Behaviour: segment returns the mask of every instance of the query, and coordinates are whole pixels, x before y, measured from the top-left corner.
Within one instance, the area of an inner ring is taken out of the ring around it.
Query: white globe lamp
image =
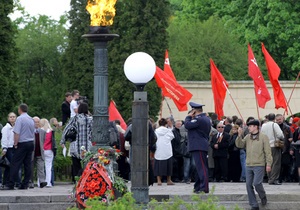
[[[136,85],[138,91],[143,91],[144,87],[154,76],[156,69],[156,65],[154,59],[148,54],[144,52],[136,52],[132,54],[126,59],[126,60],[124,64],[124,71],[126,78]]]

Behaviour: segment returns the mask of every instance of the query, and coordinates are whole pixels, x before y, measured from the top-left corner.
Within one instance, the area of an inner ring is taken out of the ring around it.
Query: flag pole
[[[161,96],[162,94],[162,98],[160,107],[160,111],[159,114],[161,120],[162,117],[162,113],[163,105],[164,97],[162,93]]]
[[[255,88],[254,87],[254,91],[256,100],[256,106],[257,110],[258,118],[260,121],[260,117],[259,110],[258,101]],[[255,87],[255,83],[253,81],[253,83]]]
[[[237,106],[231,94],[224,81],[223,80],[223,84],[227,91],[230,97],[236,108],[238,112],[241,117],[242,120],[245,124],[245,122],[242,116],[240,111]]]
[[[170,113],[172,116],[172,112],[168,102],[165,97],[164,99],[168,107]]]
[[[292,114],[289,104],[294,91],[299,79],[300,73],[299,71],[295,82],[292,90],[289,98],[287,102],[287,106],[288,106],[291,113],[292,116]],[[285,109],[283,116],[284,114],[285,116],[286,111]]]

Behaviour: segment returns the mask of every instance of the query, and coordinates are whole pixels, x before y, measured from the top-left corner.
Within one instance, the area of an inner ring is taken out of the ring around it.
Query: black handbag
[[[0,159],[0,167],[2,167],[6,168],[10,166],[10,163],[6,156],[2,156]]]
[[[66,133],[65,135],[65,139],[66,141],[70,141],[71,142],[76,141],[77,131],[74,125],[72,125]]]

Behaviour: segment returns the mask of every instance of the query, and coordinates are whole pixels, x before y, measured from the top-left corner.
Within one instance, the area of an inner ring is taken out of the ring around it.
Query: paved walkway
[[[151,195],[191,195],[193,190],[193,183],[189,184],[181,183],[176,183],[172,186],[167,186],[165,182],[162,186],[158,186],[155,183],[153,187],[151,185],[149,193]],[[216,195],[237,194],[247,194],[246,189],[246,184],[244,183],[229,183],[223,182],[225,183],[209,183],[210,193],[214,187],[214,193],[212,193]],[[299,183],[285,183],[282,185],[270,185],[266,183],[264,185],[267,194],[295,194],[300,195],[300,185],[297,184]]]
[[[74,185],[68,184],[58,184],[51,188],[43,188],[43,189],[35,187],[34,189],[22,190],[10,190],[6,191],[0,190],[0,196],[43,196],[56,195],[69,196],[71,193]],[[176,183],[172,186],[168,186],[164,182],[162,186],[159,186],[155,183],[154,185],[149,187],[149,195],[171,195],[169,196],[177,195],[193,195],[193,183],[189,184],[181,183]],[[246,188],[245,183],[209,183],[210,191],[214,188],[214,195],[242,194],[246,194]],[[282,185],[272,185],[264,184],[265,189],[267,194],[271,195],[275,194],[279,195],[280,194],[287,194],[300,195],[300,185],[297,183],[285,183]],[[130,190],[130,186],[128,184],[129,188]]]

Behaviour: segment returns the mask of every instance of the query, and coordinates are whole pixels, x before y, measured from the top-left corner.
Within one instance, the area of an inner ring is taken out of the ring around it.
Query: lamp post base
[[[134,99],[132,109],[132,142],[131,147],[132,151],[131,172],[131,191],[133,194],[133,196],[138,204],[147,204],[149,201],[149,189],[148,185],[149,181],[149,175],[148,171],[149,163],[149,149],[148,145],[149,139],[148,129],[149,124],[148,117],[149,108],[147,98],[147,92],[137,91],[134,94]]]

